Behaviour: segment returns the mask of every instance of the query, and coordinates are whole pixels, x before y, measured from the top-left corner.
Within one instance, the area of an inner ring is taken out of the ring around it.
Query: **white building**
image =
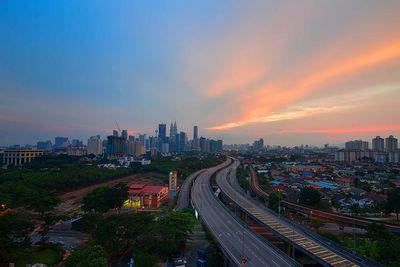
[[[32,161],[35,157],[42,156],[43,154],[43,150],[31,149],[12,149],[10,150],[5,150],[3,154],[3,165],[7,166],[9,165],[20,166],[26,163],[28,163]]]

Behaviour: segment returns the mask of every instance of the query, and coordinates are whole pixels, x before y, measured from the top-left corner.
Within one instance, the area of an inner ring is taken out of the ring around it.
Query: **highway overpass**
[[[232,214],[216,197],[211,187],[210,182],[211,176],[217,173],[217,176],[226,176],[228,171],[227,167],[233,162],[229,158],[223,165],[224,168],[218,171],[218,167],[209,169],[199,174],[192,187],[192,204],[200,219],[209,230],[215,238],[224,254],[229,258],[231,266],[241,266],[243,257],[246,259],[246,266],[262,267],[267,266],[300,266],[295,261],[285,254],[265,241],[263,237],[254,232],[232,215]]]
[[[223,194],[229,198],[236,205],[251,218],[258,223],[268,229],[283,240],[324,266],[373,266],[375,265],[365,259],[347,251],[328,244],[323,240],[319,239],[317,235],[313,235],[308,233],[303,229],[288,221],[272,212],[244,194],[237,192],[233,187],[230,182],[237,177],[227,177],[228,172],[232,176],[236,175],[234,170],[240,163],[236,160],[228,168],[218,173],[216,179],[217,183]]]

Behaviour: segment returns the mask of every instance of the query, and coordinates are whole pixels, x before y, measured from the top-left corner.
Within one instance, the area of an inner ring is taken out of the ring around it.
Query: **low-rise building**
[[[131,208],[155,209],[157,209],[164,203],[168,202],[168,187],[162,186],[154,186],[142,184],[131,184],[129,187],[129,199],[124,203],[124,207]]]
[[[25,164],[25,163],[29,163],[35,158],[44,154],[43,150],[33,149],[8,149],[10,150],[5,150],[3,154],[3,160],[2,162],[4,166],[14,165],[15,166],[21,166]]]

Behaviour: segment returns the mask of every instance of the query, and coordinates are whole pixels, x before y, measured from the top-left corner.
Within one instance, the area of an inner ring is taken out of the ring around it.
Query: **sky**
[[[1,0],[0,5],[0,145],[30,144],[60,136],[86,140],[91,135],[108,135],[118,125],[133,135],[140,133],[153,134],[158,123],[177,121],[178,129],[192,134],[193,125],[198,125],[200,135],[223,139],[225,143],[248,143],[261,137],[269,145],[340,144],[347,140],[360,139],[369,140],[375,136],[400,135],[400,1],[353,0],[255,1],[126,1],[78,0],[42,1]]]

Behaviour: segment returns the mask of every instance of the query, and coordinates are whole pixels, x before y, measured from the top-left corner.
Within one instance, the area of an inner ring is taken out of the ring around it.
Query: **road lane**
[[[364,265],[352,256],[348,254],[344,254],[340,253],[336,250],[326,246],[323,242],[309,235],[283,220],[283,218],[277,216],[266,208],[259,205],[247,196],[236,191],[231,184],[233,179],[236,179],[234,170],[241,164],[236,159],[233,164],[227,169],[230,169],[226,176],[217,176],[217,183],[222,192],[226,195],[244,210],[251,215],[257,220],[268,227],[272,230],[286,238],[289,242],[293,242],[297,247],[306,251],[312,254],[320,261],[330,266],[353,266]],[[231,177],[227,177],[228,173]]]
[[[199,175],[194,184],[192,190],[192,200],[195,207],[201,218],[215,237],[225,252],[230,255],[235,264],[239,266],[244,254],[247,261],[246,266],[252,266],[256,267],[267,266],[296,266],[296,263],[286,255],[265,243],[260,236],[254,233],[246,226],[237,221],[225,207],[220,202],[214,195],[210,186],[210,178],[216,170],[207,170]],[[228,169],[225,168],[218,172],[217,175],[222,175],[226,176]]]

